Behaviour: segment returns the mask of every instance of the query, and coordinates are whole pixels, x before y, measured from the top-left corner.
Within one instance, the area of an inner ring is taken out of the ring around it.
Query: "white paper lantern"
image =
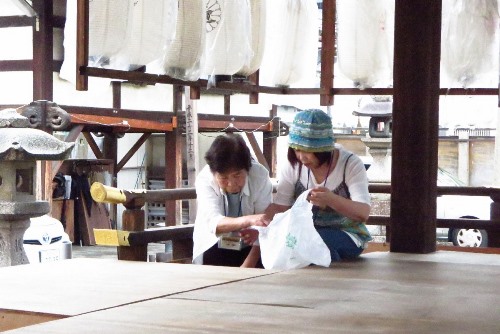
[[[125,45],[127,39],[129,23],[131,22],[129,1],[119,0],[94,0],[89,2],[89,58],[97,64],[100,64],[118,53]],[[76,0],[68,0],[68,3],[73,1],[76,2]]]
[[[207,10],[205,62],[203,74],[208,75],[230,75],[234,74],[244,67],[248,65],[252,56],[252,51],[250,38],[251,34],[250,21],[250,6],[247,0],[209,0],[207,4]]]
[[[443,0],[442,61],[444,71],[454,83],[458,83],[463,87],[467,87],[479,79],[483,75],[498,65],[498,46],[497,42],[498,34],[498,5],[496,0]]]
[[[153,1],[147,0],[130,0],[130,9],[132,13],[131,28],[124,47],[120,50],[116,56],[116,60],[118,64],[124,64],[119,67],[128,68],[130,63],[132,68],[147,64],[163,56],[167,46],[171,43],[174,37],[177,14],[177,0],[157,0]]]
[[[394,0],[337,0],[337,18],[338,35],[337,50],[339,69],[346,77],[353,81],[354,85],[360,88],[371,87],[381,80],[392,78],[394,10]]]
[[[176,30],[174,39],[167,49],[163,59],[163,69],[166,74],[172,77],[187,80],[196,80],[200,77],[201,67],[201,62],[205,48],[205,29],[206,13],[205,0],[178,0],[178,10],[176,24]]]
[[[266,50],[261,70],[263,81],[269,80],[272,85],[288,86],[300,82],[313,82],[316,76],[316,65],[318,49],[319,27],[318,7],[315,0],[274,0],[268,4],[270,18],[266,41]]]
[[[266,0],[250,0],[251,12],[251,45],[253,54],[249,64],[245,66],[237,73],[246,76],[250,75],[257,71],[260,67],[264,53],[265,45],[266,22],[267,8],[267,4]]]

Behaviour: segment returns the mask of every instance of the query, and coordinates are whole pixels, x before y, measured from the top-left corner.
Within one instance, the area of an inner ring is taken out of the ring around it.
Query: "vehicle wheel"
[[[488,247],[488,238],[486,230],[472,229],[455,229],[452,233],[452,241],[454,246],[467,247]]]

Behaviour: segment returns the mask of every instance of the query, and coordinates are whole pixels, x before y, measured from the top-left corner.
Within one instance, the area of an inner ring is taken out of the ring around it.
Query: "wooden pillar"
[[[258,86],[259,85],[260,77],[260,73],[258,69],[257,71],[249,76],[248,77],[249,81],[254,85]],[[249,95],[249,103],[252,104],[258,104],[259,102],[259,93],[257,92],[250,92]]]
[[[393,252],[416,253],[427,253],[436,251],[436,214],[439,102],[441,11],[441,1],[416,1],[396,0],[395,13],[394,93],[393,108],[393,146],[391,200],[391,233],[390,248]]]
[[[165,133],[165,165],[166,167],[164,172],[165,188],[169,189],[173,189],[182,187],[182,140],[181,131],[177,125],[172,131]],[[182,221],[182,201],[170,200],[165,202],[166,226],[172,226],[176,225]],[[182,109],[182,86],[173,85],[173,110],[176,117]]]
[[[263,132],[263,154],[266,160],[269,167],[269,173],[270,177],[276,177],[277,155],[277,136],[279,132],[279,119],[275,118],[277,115],[277,106],[273,105],[270,111],[269,115],[272,120],[273,126],[273,132]]]
[[[493,201],[491,204],[490,209],[490,219],[493,220],[499,221],[500,219],[500,196],[493,196],[491,197]],[[500,247],[500,231],[496,230],[487,230],[488,236],[488,247]]]
[[[321,89],[320,102],[320,106],[331,106],[334,102],[333,92],[334,66],[335,44],[335,24],[336,2],[335,0],[323,0],[322,16],[321,53],[321,74],[320,85]]]
[[[127,208],[127,209],[123,211],[122,218],[122,230],[127,231],[143,231],[145,227],[145,213],[143,209],[137,208],[131,209]],[[117,253],[119,260],[140,261],[147,262],[147,244],[143,245],[137,246],[117,246]]]
[[[42,100],[53,101],[53,72],[52,68],[53,60],[53,28],[52,24],[53,18],[53,0],[33,0],[33,8],[37,14],[33,21],[33,101]],[[43,200],[51,201],[52,191],[52,163],[41,162],[39,171],[40,191],[36,196]],[[40,129],[52,134],[52,129],[46,127],[45,121],[43,118]],[[46,115],[46,108],[43,108],[42,114],[42,118]]]
[[[117,187],[117,174],[119,171],[117,167],[118,159],[118,143],[116,135],[112,133],[104,135],[102,153],[102,157],[106,159],[111,159],[113,162],[111,180],[111,187]],[[114,109],[121,109],[121,82],[117,81],[112,81],[112,104]],[[117,212],[117,204],[110,204],[110,217],[113,222],[114,226],[117,226],[118,219]]]
[[[53,18],[53,0],[33,0],[33,7],[39,16],[35,18],[33,25],[33,100],[44,100],[53,101],[53,72],[52,68],[53,60],[53,28],[52,24]]]
[[[118,144],[116,135],[112,133],[105,133],[103,140],[103,151],[102,151],[104,159],[111,159],[113,162],[112,168],[111,185],[113,187],[117,187],[117,148]],[[113,223],[113,227],[117,226],[117,209],[116,205],[110,205],[110,217]],[[123,215],[122,217],[122,224],[123,222]],[[127,230],[126,229],[122,227],[123,230]]]
[[[88,67],[89,45],[89,0],[77,0],[77,25],[76,58],[76,65],[75,69],[76,73],[76,89],[80,91],[88,91],[88,75],[80,73],[80,67]]]
[[[230,104],[231,95],[227,94],[225,94],[224,97],[224,115],[230,115],[231,113],[231,102]]]

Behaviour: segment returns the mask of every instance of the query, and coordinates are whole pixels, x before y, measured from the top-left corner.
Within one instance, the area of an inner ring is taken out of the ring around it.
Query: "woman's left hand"
[[[333,194],[328,188],[324,187],[317,187],[312,189],[308,197],[309,201],[314,205],[315,205],[323,209],[330,205],[333,199]]]

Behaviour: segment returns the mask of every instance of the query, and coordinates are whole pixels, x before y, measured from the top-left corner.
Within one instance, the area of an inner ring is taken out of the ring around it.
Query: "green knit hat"
[[[331,119],[324,111],[317,109],[307,109],[296,114],[293,122],[289,131],[289,147],[303,151],[310,152],[325,152],[333,150],[335,140],[333,134],[332,123]]]

